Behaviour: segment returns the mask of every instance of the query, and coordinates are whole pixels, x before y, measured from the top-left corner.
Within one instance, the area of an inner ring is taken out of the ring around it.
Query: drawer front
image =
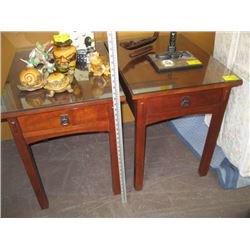
[[[108,111],[106,105],[100,106],[87,107],[83,109],[75,109],[49,112],[31,115],[27,115],[19,117],[18,120],[24,134],[31,132],[37,134],[46,131],[53,131],[56,133],[57,131],[68,130],[76,128],[80,126],[93,127],[93,130],[100,125],[104,123],[108,125]]]
[[[179,94],[168,95],[159,97],[152,98],[148,103],[147,108],[148,114],[162,113],[170,111],[180,111],[199,107],[212,105],[219,104],[222,98],[222,89],[213,89],[215,90],[210,90],[204,91],[194,92]]]

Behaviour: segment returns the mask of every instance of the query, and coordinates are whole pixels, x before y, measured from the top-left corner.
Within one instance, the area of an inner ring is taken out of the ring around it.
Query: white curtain
[[[226,156],[234,166],[236,166],[239,170],[240,175],[244,177],[250,176],[250,86],[250,32],[216,32],[214,51],[214,57],[243,79],[243,85],[232,89],[228,104],[217,143],[221,146]],[[206,114],[205,121],[208,125],[211,117]]]

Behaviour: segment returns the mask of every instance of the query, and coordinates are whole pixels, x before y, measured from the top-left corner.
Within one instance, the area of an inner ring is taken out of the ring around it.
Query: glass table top
[[[140,56],[134,56],[135,51],[127,50],[123,48],[119,45],[121,41],[118,41],[118,58],[120,73],[124,81],[128,86],[132,94],[133,95],[137,95],[163,91],[174,90],[191,87],[208,85],[218,83],[231,84],[237,80],[241,80],[238,76],[228,69],[216,59],[209,55],[182,35],[178,33],[176,45],[177,51],[188,51],[197,59],[202,63],[202,67],[198,68],[187,69],[158,73],[154,68],[147,58],[146,54],[165,52],[168,50],[169,38],[168,36],[159,36],[156,41],[148,46],[148,52],[145,48],[146,53]],[[224,76],[228,77],[225,81]]]
[[[19,58],[28,58],[31,49],[28,50],[18,51],[13,60],[5,87],[2,91],[1,96],[1,114],[5,113],[23,111],[40,108],[69,104],[95,101],[108,99],[112,99],[112,90],[110,77],[100,77],[90,76],[87,71],[81,71],[76,68],[74,80],[72,84],[73,92],[71,93],[65,92],[61,93],[57,93],[52,97],[47,96],[48,91],[44,89],[40,89],[33,91],[22,91],[17,88],[17,84],[20,84],[19,77],[21,70],[25,68],[25,64]],[[103,43],[97,43],[96,46],[97,51],[102,55],[108,58],[107,51]],[[122,91],[120,95],[124,95]]]

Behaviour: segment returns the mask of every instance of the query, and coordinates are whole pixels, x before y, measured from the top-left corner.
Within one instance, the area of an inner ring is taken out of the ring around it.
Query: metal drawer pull
[[[66,113],[65,115],[61,115],[60,117],[61,125],[64,126],[68,126],[70,122],[69,119],[68,115]]]
[[[190,106],[190,97],[188,96],[184,96],[181,103],[181,107],[186,107]]]

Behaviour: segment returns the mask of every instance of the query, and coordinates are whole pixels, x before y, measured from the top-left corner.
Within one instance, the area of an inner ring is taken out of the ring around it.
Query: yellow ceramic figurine
[[[72,41],[69,36],[68,34],[61,34],[53,36],[54,40],[55,47],[53,51],[53,53],[55,60],[55,65],[57,70],[62,73],[74,73],[74,72],[76,65],[76,50],[75,46],[71,45]]]
[[[108,63],[107,63],[103,57],[101,57],[99,53],[95,51],[96,52],[91,52],[88,56],[89,62],[88,66],[89,72],[93,73],[94,76],[100,76],[104,75],[106,76],[110,75],[110,67]]]
[[[66,91],[67,91],[72,94],[73,90],[71,86],[71,81],[69,76],[59,72],[55,72],[55,73],[50,74],[48,78],[47,77],[46,85],[43,87],[48,90],[49,90],[49,92],[46,96],[53,97],[55,93],[60,93]]]
[[[16,86],[21,90],[32,91],[42,88],[43,86],[44,88],[44,82],[42,74],[35,68],[33,67],[27,67],[21,71],[19,76],[20,82],[20,84]]]

